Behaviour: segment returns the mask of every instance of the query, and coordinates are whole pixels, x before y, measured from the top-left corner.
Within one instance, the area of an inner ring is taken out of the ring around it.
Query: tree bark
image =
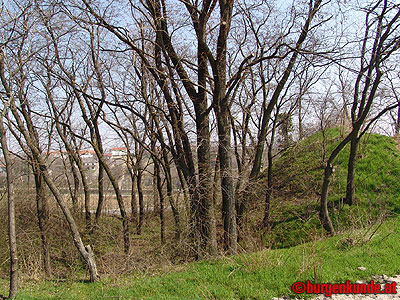
[[[349,205],[353,205],[354,203],[354,198],[355,194],[354,187],[355,169],[356,163],[357,152],[359,141],[357,134],[356,134],[351,138],[350,145],[350,153],[348,163],[347,185],[346,186],[346,199],[345,203]]]
[[[262,223],[263,227],[266,228],[269,226],[270,208],[270,204],[272,196],[272,189],[273,185],[272,182],[273,178],[272,174],[273,162],[273,153],[272,153],[275,137],[277,121],[277,117],[275,117],[272,130],[270,143],[268,148],[267,157],[268,162],[267,177],[267,187],[264,208],[264,215]]]
[[[138,194],[139,206],[139,219],[137,227],[137,234],[140,235],[142,234],[142,229],[144,218],[144,197],[142,183],[142,173],[143,171],[139,168],[137,173],[136,180]]]
[[[99,219],[100,219],[103,208],[104,200],[104,169],[103,165],[99,162],[98,176],[97,180],[98,184],[98,200],[95,217],[95,223],[98,224]]]
[[[137,204],[137,197],[136,180],[136,176],[133,170],[130,170],[131,180],[131,222],[135,225],[133,226],[137,226],[138,219]]]
[[[72,156],[71,153],[67,152],[68,157],[68,161],[69,161],[73,177],[73,183],[74,181],[73,190],[71,191],[71,195],[74,213],[77,213],[79,210],[79,205],[78,201],[79,189],[80,183],[77,169]]]
[[[49,215],[48,200],[46,196],[44,183],[43,176],[40,172],[38,163],[34,161],[33,165],[33,169],[35,181],[36,197],[37,212],[38,222],[42,244],[43,260],[43,264],[46,276],[49,277],[52,275],[51,261],[50,256],[50,249],[49,244],[47,238],[47,233],[49,225]]]
[[[6,171],[7,198],[8,200],[8,230],[9,242],[10,264],[10,286],[8,299],[12,299],[16,298],[18,289],[18,261],[17,250],[16,227],[15,202],[14,193],[14,176],[11,158],[8,148],[7,141],[6,133],[3,120],[5,111],[6,110],[2,110],[0,117],[0,135],[2,150],[4,156]]]
[[[325,168],[324,175],[323,185],[322,189],[320,206],[319,217],[321,223],[323,227],[327,232],[329,234],[333,234],[334,232],[334,228],[331,220],[329,216],[328,205],[328,191],[330,180],[331,174],[333,173],[333,169],[332,164],[328,163]]]
[[[74,243],[83,258],[87,264],[89,269],[90,277],[90,281],[93,282],[97,281],[99,278],[95,261],[94,255],[91,249],[90,245],[84,246],[77,226],[75,221],[68,207],[64,201],[61,194],[49,175],[45,164],[41,158],[40,158],[38,153],[33,154],[36,156],[40,165],[41,172],[43,175],[44,179],[52,192],[66,219],[68,223]]]
[[[220,175],[221,179],[222,203],[222,215],[224,223],[224,247],[232,254],[237,254],[237,241],[236,220],[235,197],[232,172],[232,154],[230,140],[231,137],[230,132],[230,125],[228,119],[227,111],[219,111],[218,114],[217,120],[219,140]]]
[[[160,239],[162,244],[166,243],[165,242],[165,229],[164,208],[164,196],[162,186],[162,182],[161,178],[159,162],[158,163],[157,159],[153,159],[154,169],[154,175],[156,182],[156,186],[157,188],[160,207],[159,213],[160,221]]]

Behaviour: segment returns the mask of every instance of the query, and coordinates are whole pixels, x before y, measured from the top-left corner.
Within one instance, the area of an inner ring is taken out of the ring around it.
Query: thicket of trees
[[[147,167],[153,174],[155,207],[160,218],[160,239],[165,242],[164,217],[166,205],[170,207],[174,218],[176,239],[188,238],[194,256],[198,258],[216,255],[221,247],[229,254],[237,253],[242,230],[246,225],[246,213],[261,191],[265,209],[261,225],[268,228],[273,177],[272,169],[274,153],[304,138],[310,130],[344,120],[349,132],[327,158],[321,195],[320,218],[322,226],[330,233],[334,232],[328,209],[328,191],[334,158],[350,142],[346,201],[351,205],[354,201],[354,177],[359,139],[379,120],[386,120],[384,127],[399,132],[399,86],[400,6],[395,0],[365,1],[361,3],[315,0],[293,2],[212,0],[190,1],[139,0],[134,1],[2,1],[0,17],[1,142],[7,176],[11,265],[10,299],[16,296],[17,266],[15,231],[15,207],[13,195],[12,155],[25,159],[34,175],[38,222],[41,234],[44,269],[49,277],[52,273],[46,230],[49,225],[49,198],[44,191],[47,185],[64,215],[74,244],[88,266],[91,282],[99,278],[91,245],[85,246],[75,219],[79,212],[79,194],[82,189],[87,231],[97,231],[104,205],[105,179],[111,183],[121,217],[124,252],[131,252],[132,225],[141,235],[144,212],[143,173]],[[131,200],[127,209],[117,174],[105,154],[109,143],[126,148],[125,163],[131,182]],[[81,149],[93,149],[98,161],[96,213],[91,215],[91,193],[81,154]],[[61,149],[65,156],[65,170],[71,202],[66,202],[59,181],[49,170],[48,152]],[[223,223],[223,245],[217,243],[217,223]],[[267,170],[267,188],[260,183],[260,174]]]

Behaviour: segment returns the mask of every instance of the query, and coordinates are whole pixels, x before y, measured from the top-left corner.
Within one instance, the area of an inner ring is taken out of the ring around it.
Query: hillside
[[[266,237],[267,243],[275,248],[292,246],[310,239],[312,235],[320,235],[321,233],[318,217],[319,199],[322,184],[324,163],[333,149],[342,140],[341,131],[337,128],[327,130],[324,134],[320,132],[307,138],[283,152],[273,165],[273,196],[271,204],[271,211],[272,229]],[[364,136],[360,143],[359,152],[356,168],[355,189],[356,204],[351,207],[343,203],[346,189],[347,163],[349,152],[349,146],[344,149],[334,162],[335,171],[332,177],[329,194],[331,216],[336,230],[341,231],[353,228],[358,229],[367,226],[387,217],[397,215],[400,211],[400,183],[398,179],[400,174],[400,153],[393,138],[376,134],[370,134]]]

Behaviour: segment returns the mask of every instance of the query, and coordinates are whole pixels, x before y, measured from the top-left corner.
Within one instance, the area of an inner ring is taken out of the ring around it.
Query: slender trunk
[[[85,221],[87,231],[91,230],[91,222],[90,201],[91,201],[90,188],[83,167],[80,157],[78,157],[77,160],[78,171],[79,171],[81,177],[83,189],[84,191],[84,199],[85,217]]]
[[[143,223],[144,217],[144,199],[142,183],[142,171],[143,170],[139,169],[136,177],[136,181],[138,194],[139,206],[139,221],[137,227],[137,234],[141,236]]]
[[[347,185],[346,186],[346,200],[345,202],[350,205],[354,205],[354,198],[355,194],[354,187],[355,169],[357,152],[359,140],[359,139],[356,132],[352,137],[351,139],[350,146],[350,153],[348,163]]]
[[[272,156],[272,143],[269,147],[268,152],[268,161],[267,182],[267,187],[265,200],[264,211],[264,215],[262,223],[264,228],[267,228],[269,224],[270,208],[270,204],[272,196],[272,167],[273,163]]]
[[[175,223],[175,237],[179,242],[181,235],[180,215],[178,207],[173,198],[173,194],[172,179],[171,173],[170,166],[167,155],[163,155],[164,159],[165,167],[166,179],[166,183],[167,197],[169,201],[173,215]]]
[[[48,200],[45,193],[45,189],[43,177],[40,173],[37,162],[35,162],[33,168],[34,172],[36,195],[37,215],[38,219],[38,223],[42,244],[43,260],[43,264],[46,276],[49,277],[52,275],[51,261],[50,256],[50,249],[49,244],[47,238],[47,230],[49,226],[49,215]]]
[[[96,211],[95,220],[95,221],[97,225],[102,212],[104,201],[104,168],[103,164],[99,162],[98,179],[98,202]]]
[[[320,207],[319,215],[320,221],[323,227],[328,233],[329,234],[333,234],[334,230],[333,225],[329,216],[328,205],[328,190],[330,182],[330,178],[333,172],[333,168],[331,164],[328,163],[325,168],[324,175],[323,185],[322,189]]]
[[[212,195],[213,203],[214,207],[217,207],[218,203],[218,199],[220,183],[220,163],[219,154],[217,154],[217,155],[214,168],[214,172],[213,189],[213,197]]]
[[[44,163],[39,160],[41,171],[47,184],[52,192],[62,211],[68,223],[73,239],[75,245],[86,262],[88,266],[90,275],[90,281],[92,282],[97,281],[99,277],[93,253],[91,249],[90,245],[84,246],[76,223],[67,205],[65,204],[61,194],[52,180],[49,175],[46,167]]]
[[[301,96],[298,102],[298,124],[299,136],[299,140],[302,140],[304,135],[303,130],[303,126],[302,109],[302,101]]]
[[[319,219],[324,229],[330,234],[334,234],[334,229],[333,225],[329,216],[328,205],[328,193],[330,178],[334,170],[332,165],[334,160],[337,156],[348,143],[351,139],[351,134],[354,132],[352,131],[338,144],[329,157],[324,170],[324,175],[320,203]]]
[[[84,246],[77,225],[71,212],[68,207],[64,201],[62,196],[60,192],[51,178],[48,172],[47,167],[41,156],[39,149],[36,146],[36,142],[24,127],[23,123],[17,112],[14,102],[12,102],[11,109],[19,129],[23,135],[29,147],[32,152],[33,158],[37,161],[39,165],[40,171],[48,187],[49,187],[55,198],[67,221],[75,245],[81,255],[87,264],[89,269],[90,277],[91,282],[97,281],[99,278],[96,265],[94,256],[91,250],[90,246]]]
[[[67,221],[75,245],[88,266],[90,274],[90,281],[97,281],[99,277],[93,253],[91,250],[90,246],[84,247],[78,228],[72,214],[64,201],[60,192],[51,178],[48,172],[47,167],[41,155],[38,145],[38,135],[36,134],[32,125],[32,120],[24,107],[26,98],[20,99],[20,103],[22,106],[22,114],[26,122],[25,124],[20,115],[20,110],[18,110],[10,88],[7,83],[4,73],[4,63],[2,58],[0,55],[0,77],[8,98],[10,101],[10,109],[15,120],[16,125],[23,136],[32,154],[34,160],[38,162],[41,173],[47,185],[52,192]],[[10,237],[10,249],[13,253],[10,261],[14,261],[14,256],[16,256],[15,242],[15,221],[10,228],[14,227],[13,233]],[[16,266],[14,266],[13,274],[16,272]],[[4,132],[4,128],[0,128],[0,132]],[[0,125],[3,125],[2,120],[0,120]],[[2,148],[7,149],[5,144]],[[1,142],[5,142],[3,138]],[[13,194],[10,192],[9,196]],[[16,291],[16,284],[15,286],[15,293]],[[13,276],[17,276],[15,273]]]
[[[400,104],[397,110],[397,118],[395,124],[395,135],[399,135],[400,131]]]
[[[112,173],[110,167],[106,162],[104,157],[101,151],[98,147],[94,147],[95,150],[100,163],[103,167],[109,179],[114,190],[122,220],[123,233],[124,247],[124,252],[129,254],[130,247],[130,243],[129,222],[120,188],[119,189],[118,183],[116,179]]]
[[[160,172],[160,167],[158,162],[155,158],[153,161],[154,165],[154,176],[156,180],[156,184],[159,198],[160,210],[159,208],[160,226],[160,235],[161,243],[164,244],[165,242],[165,230],[164,209],[164,195],[162,190],[162,186]]]
[[[72,191],[71,192],[71,196],[72,200],[73,208],[74,213],[77,213],[79,210],[78,200],[79,190],[79,185],[80,185],[78,173],[76,166],[73,159],[72,155],[68,152],[68,157],[71,168],[72,173],[73,177],[74,186]]]
[[[249,178],[250,183],[246,189],[245,196],[240,205],[240,208],[238,212],[238,219],[241,220],[247,208],[247,202],[251,194],[251,183],[256,180],[260,172],[265,143],[268,131],[268,126],[272,111],[276,105],[294,67],[298,56],[300,52],[297,50],[301,49],[302,45],[306,38],[309,32],[313,18],[321,6],[322,0],[316,0],[314,4],[310,1],[307,18],[303,26],[300,34],[297,40],[295,48],[286,67],[283,75],[280,79],[274,92],[267,106],[263,105],[263,109],[261,125],[258,135],[257,143],[254,156],[253,164]],[[262,74],[264,101],[265,104],[266,96],[266,83],[263,75]],[[239,228],[242,222],[239,220]]]
[[[14,181],[12,164],[8,148],[6,134],[3,121],[3,111],[0,117],[0,135],[2,150],[4,156],[6,171],[7,196],[8,202],[8,230],[9,240],[10,262],[10,286],[9,295],[8,299],[13,299],[17,296],[18,282],[18,264],[17,249],[16,230],[16,226],[14,190]]]
[[[264,211],[264,215],[262,223],[264,228],[267,228],[269,224],[270,208],[270,204],[272,196],[272,185],[273,187],[272,181],[273,175],[272,177],[273,157],[272,153],[273,143],[273,138],[272,136],[271,141],[271,142],[269,146],[267,154],[268,158],[267,182],[267,186],[265,202]],[[274,136],[274,131],[273,134]]]
[[[155,216],[159,215],[159,208],[160,210],[159,203],[159,196],[157,188],[157,180],[156,176],[153,176],[153,212]]]
[[[190,212],[190,196],[189,196],[187,184],[185,178],[181,169],[177,165],[177,170],[178,176],[182,191],[185,205],[187,212]]]
[[[179,210],[176,204],[173,199],[172,193],[170,193],[167,189],[167,196],[170,204],[174,219],[175,225],[175,238],[178,242],[180,240],[181,236],[181,226],[180,215]]]
[[[136,176],[133,170],[131,172],[130,170],[131,176],[131,222],[135,225],[133,226],[137,226],[138,218],[137,208],[136,185]]]

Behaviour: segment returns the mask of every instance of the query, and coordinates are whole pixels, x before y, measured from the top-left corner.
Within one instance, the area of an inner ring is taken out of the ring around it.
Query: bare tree
[[[73,216],[63,199],[59,190],[49,174],[46,163],[40,150],[38,136],[36,132],[36,128],[33,124],[29,104],[32,99],[26,98],[30,95],[27,90],[31,86],[26,83],[27,74],[30,70],[26,63],[32,57],[24,51],[26,45],[29,41],[29,35],[33,25],[26,23],[32,15],[28,15],[29,11],[28,8],[23,14],[26,18],[22,20],[20,36],[13,41],[19,51],[17,56],[13,57],[14,52],[10,49],[11,45],[6,45],[10,56],[2,55],[0,66],[0,76],[3,88],[10,104],[10,111],[15,122],[15,126],[21,134],[34,160],[38,163],[40,172],[55,198],[67,221],[75,245],[88,266],[90,274],[90,280],[95,282],[99,278],[93,252],[90,246],[84,246],[77,226]],[[17,65],[16,72],[6,71],[6,65],[4,62],[6,57]],[[6,75],[9,74],[8,81]]]
[[[8,147],[6,132],[4,125],[4,115],[7,114],[8,106],[8,101],[6,101],[1,97],[3,108],[0,114],[0,139],[2,151],[4,158],[7,177],[6,182],[8,205],[8,234],[9,238],[10,260],[10,286],[8,299],[13,299],[17,297],[18,283],[18,261],[17,250],[16,227],[15,207],[14,186],[14,175],[11,157]],[[0,49],[0,75],[3,85],[6,84],[6,79],[2,71],[4,68],[4,48]]]
[[[384,74],[385,62],[399,49],[400,39],[398,32],[400,25],[400,6],[385,0],[376,2],[365,8],[365,26],[364,37],[361,42],[360,65],[354,85],[354,95],[351,110],[352,130],[334,149],[328,159],[325,168],[323,185],[321,194],[320,211],[320,221],[328,233],[333,233],[334,229],[329,216],[328,205],[328,189],[331,175],[333,171],[333,161],[343,148],[349,143],[351,144],[348,166],[347,188],[346,193],[346,200],[349,204],[353,204],[354,194],[354,184],[355,164],[357,151],[357,147],[361,137],[366,133],[370,126],[386,112],[396,107],[398,102],[380,109],[378,113],[366,124],[364,124],[368,116],[375,99],[375,96]]]

